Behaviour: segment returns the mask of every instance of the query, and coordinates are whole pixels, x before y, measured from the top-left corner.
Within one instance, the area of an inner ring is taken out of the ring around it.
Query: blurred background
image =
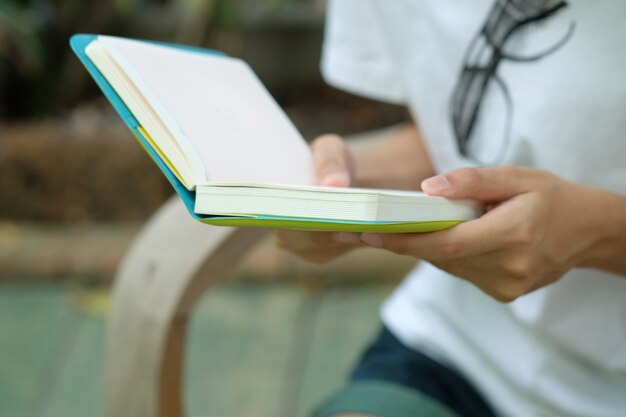
[[[378,136],[378,129],[403,121],[404,109],[361,99],[325,86],[318,69],[324,27],[325,1],[319,0],[0,0],[0,416],[104,416],[102,388],[102,352],[110,286],[119,262],[142,225],[172,193],[171,188],[111,108],[67,45],[69,37],[76,32],[107,34],[196,45],[219,50],[246,59],[307,139],[329,131],[347,135],[354,141]],[[366,251],[358,252],[324,267],[306,265],[280,251],[269,240],[253,250],[230,280],[213,288],[194,314],[188,350],[185,398],[191,416],[222,415],[264,417],[305,416],[308,409],[341,384],[361,346],[376,331],[378,305],[411,265],[410,261]],[[262,355],[258,352],[282,352],[278,355]]]

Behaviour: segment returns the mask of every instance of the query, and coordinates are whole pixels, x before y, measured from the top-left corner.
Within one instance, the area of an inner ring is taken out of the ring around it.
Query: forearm
[[[412,123],[399,130],[399,131],[383,143],[370,149],[355,152],[354,156],[355,168],[355,178],[354,185],[358,187],[395,189],[418,190],[422,180],[434,175],[434,169],[418,128]]]
[[[626,196],[621,195],[602,190],[594,189],[589,191],[590,197],[595,198],[594,204],[596,208],[592,214],[597,218],[593,221],[597,225],[596,236],[580,266],[596,268],[622,275],[626,277]]]

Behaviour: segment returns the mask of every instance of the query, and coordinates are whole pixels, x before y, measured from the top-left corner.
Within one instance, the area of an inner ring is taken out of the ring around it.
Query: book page
[[[299,133],[249,67],[242,60],[193,52],[166,46],[155,45],[143,42],[103,36],[99,39],[145,97],[164,124],[179,143],[190,164],[201,168],[206,177],[197,179],[198,183],[207,182],[246,182],[309,185],[314,183],[313,162],[309,148]]]

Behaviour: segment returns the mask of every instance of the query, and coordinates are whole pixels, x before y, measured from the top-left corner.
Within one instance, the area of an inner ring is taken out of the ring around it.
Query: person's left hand
[[[466,222],[444,231],[419,234],[363,234],[360,239],[367,244],[425,260],[446,271],[472,282],[485,292],[500,301],[509,302],[533,290],[554,282],[570,269],[590,262],[590,257],[612,233],[598,200],[607,192],[563,180],[548,172],[536,169],[509,167],[490,168],[465,168],[424,180],[421,188],[429,195],[460,199],[474,199],[485,203],[486,212],[478,219]]]

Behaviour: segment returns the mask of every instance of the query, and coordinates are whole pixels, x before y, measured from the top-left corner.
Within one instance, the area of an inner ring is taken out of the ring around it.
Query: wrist
[[[592,204],[596,207],[591,212],[594,217],[590,222],[594,230],[590,230],[591,244],[579,266],[601,269],[622,274],[626,274],[626,261],[624,260],[626,251],[626,198],[608,191],[596,189],[590,190]]]

